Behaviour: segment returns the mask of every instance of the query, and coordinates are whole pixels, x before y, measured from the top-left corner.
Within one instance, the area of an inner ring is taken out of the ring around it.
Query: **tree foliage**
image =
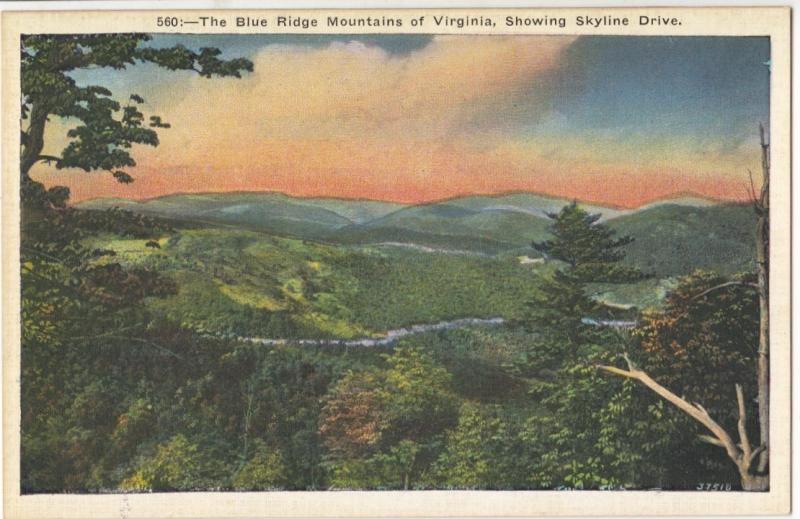
[[[574,362],[582,346],[600,340],[599,334],[604,333],[586,320],[598,317],[608,310],[594,300],[588,292],[587,285],[595,282],[618,283],[635,281],[644,277],[640,272],[622,265],[623,254],[620,249],[632,241],[629,237],[613,238],[614,232],[599,221],[599,215],[590,215],[574,201],[555,214],[550,214],[552,239],[533,244],[533,247],[547,258],[558,261],[562,266],[543,278],[528,303],[529,310],[526,323],[542,337],[541,347],[556,357],[566,354]]]
[[[433,481],[448,488],[469,489],[495,489],[528,488],[532,485],[532,473],[539,462],[542,452],[527,442],[524,427],[502,415],[501,411],[495,406],[483,406],[467,401],[460,408],[458,424],[447,432],[442,451],[433,467]]]
[[[753,275],[745,275],[732,279],[710,272],[697,271],[679,279],[676,286],[666,296],[663,308],[643,312],[641,325],[634,330],[633,344],[628,349],[633,362],[640,369],[650,374],[663,385],[690,402],[701,402],[710,415],[727,430],[737,430],[738,408],[730,403],[737,401],[734,380],[743,387],[745,394],[756,394],[756,379],[752,375],[752,367],[755,362],[758,331],[758,297],[752,287]],[[664,453],[652,452],[651,459],[661,458],[667,480],[691,485],[691,477],[707,474],[724,474],[727,481],[735,480],[737,476],[725,458],[723,450],[700,441],[698,436],[706,432],[699,424],[670,405],[665,414],[673,423],[669,436],[672,440],[662,445],[662,450],[669,453],[670,460],[663,459]],[[745,403],[748,420],[745,425],[753,438],[757,429],[757,404],[752,400]],[[690,477],[680,469],[681,465],[695,467]]]
[[[682,277],[675,288],[667,294],[663,309],[644,312],[641,325],[634,334],[639,341],[643,367],[665,385],[692,401],[703,402],[706,409],[718,416],[727,416],[728,426],[735,427],[735,410],[728,404],[736,398],[731,380],[740,381],[749,394],[755,393],[755,379],[751,376],[752,366],[755,361],[758,332],[757,295],[750,285],[754,281],[752,276],[745,276],[736,283],[717,289],[713,288],[729,282],[727,278],[713,273],[698,271],[690,275]]]
[[[593,299],[588,287],[591,282],[620,283],[642,279],[642,274],[622,264],[623,254],[621,249],[631,241],[628,237],[614,238],[614,232],[598,220],[600,215],[590,215],[573,201],[558,213],[550,214],[552,239],[532,245],[549,260],[558,262],[555,270],[542,276],[540,284],[528,304],[529,310],[525,324],[536,339],[517,361],[517,372],[529,380],[531,397],[540,401],[547,412],[534,422],[538,440],[546,446],[539,465],[534,471],[533,480],[543,487],[564,485],[572,487],[595,488],[614,485],[633,486],[640,484],[651,467],[640,464],[643,445],[625,438],[637,426],[626,420],[630,413],[648,412],[648,402],[638,402],[622,396],[626,390],[620,382],[607,380],[595,373],[594,364],[601,358],[614,357],[620,353],[624,340],[615,329],[598,324],[614,310]]]
[[[454,424],[457,412],[456,399],[450,388],[451,382],[449,373],[438,365],[427,355],[418,349],[400,347],[391,355],[385,355],[386,368],[376,372],[349,373],[336,384],[326,402],[321,415],[320,431],[329,450],[329,459],[333,468],[332,485],[344,487],[373,487],[406,488],[421,482],[436,456],[443,432]]]
[[[130,183],[134,178],[122,169],[134,167],[136,163],[130,149],[136,144],[155,146],[159,143],[157,129],[170,127],[157,115],[152,115],[146,120],[140,108],[146,101],[135,92],[123,101],[116,100],[109,89],[100,85],[83,85],[73,77],[77,71],[101,68],[120,70],[141,63],[151,63],[173,71],[192,71],[203,77],[240,77],[243,71],[252,71],[254,65],[246,58],[220,59],[220,49],[208,47],[193,51],[181,45],[165,48],[149,46],[151,35],[133,34],[23,35],[21,50],[21,77],[23,130],[21,136],[21,174],[24,195],[30,188],[29,170],[38,162],[48,162],[58,169],[76,168],[88,171],[102,170],[111,173],[118,182]],[[58,155],[43,154],[45,143],[45,129],[52,116],[76,124],[67,130],[68,143]]]
[[[730,481],[734,477],[719,448],[697,441],[697,428],[680,413],[626,379],[602,376],[594,365],[620,363],[622,351],[683,393],[710,399],[709,411],[730,423],[733,413],[719,414],[710,393],[730,390],[724,379],[744,375],[757,325],[750,275],[730,279],[702,271],[677,281],[661,309],[649,309],[632,335],[582,322],[584,312],[606,312],[571,273],[569,263],[556,260],[570,292],[553,290],[525,327],[477,328],[438,331],[410,337],[387,349],[334,346],[250,344],[189,330],[160,309],[186,286],[162,261],[193,235],[164,222],[119,211],[83,211],[46,205],[22,224],[23,315],[22,366],[22,487],[24,492],[138,491],[363,488],[377,489],[652,488],[694,488],[699,481]],[[197,242],[179,260],[199,262],[211,242]],[[526,285],[544,287],[556,276],[550,263],[540,270],[546,277]],[[136,252],[119,252],[95,244],[123,242]],[[129,254],[153,260],[131,263]],[[236,247],[225,247],[233,262]],[[580,334],[568,328],[579,322]],[[92,240],[100,232],[109,240]]]
[[[633,241],[631,237],[614,238],[615,231],[598,221],[602,217],[598,214],[589,214],[574,201],[556,213],[549,213],[548,216],[552,222],[550,228],[552,238],[546,241],[533,243],[533,248],[548,258],[558,260],[568,265],[567,272],[579,282],[608,283],[627,282],[643,278],[642,274],[635,270],[620,264],[625,254],[621,249]]]
[[[179,434],[156,446],[155,452],[140,460],[134,473],[121,483],[121,488],[132,490],[194,490],[215,488],[215,483],[220,481],[224,472],[224,466],[218,460],[213,458],[196,443],[189,440],[183,434]]]

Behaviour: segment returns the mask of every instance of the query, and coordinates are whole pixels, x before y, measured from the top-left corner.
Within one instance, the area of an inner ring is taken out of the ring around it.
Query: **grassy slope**
[[[92,246],[117,250],[116,261],[153,267],[177,280],[181,289],[176,296],[151,302],[152,308],[201,331],[252,335],[294,337],[356,337],[414,323],[463,317],[516,316],[535,282],[534,267],[521,265],[514,259],[501,260],[469,256],[444,255],[378,248],[348,248],[277,237],[254,232],[220,229],[195,229],[181,231],[160,240],[162,249],[146,248],[144,240],[124,240],[111,236],[95,240]]]

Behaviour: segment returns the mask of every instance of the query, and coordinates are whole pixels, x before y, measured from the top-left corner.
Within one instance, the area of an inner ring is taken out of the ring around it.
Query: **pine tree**
[[[540,285],[529,303],[528,325],[549,343],[547,349],[565,353],[574,362],[582,345],[589,344],[597,339],[597,332],[593,317],[601,310],[601,306],[587,294],[587,284],[592,283],[622,283],[634,281],[644,277],[642,273],[621,263],[624,256],[623,248],[634,240],[629,237],[614,238],[614,231],[604,224],[599,223],[600,215],[588,213],[574,201],[557,213],[547,214],[553,222],[551,226],[552,239],[533,243],[533,248],[550,260],[556,260],[561,265],[550,276],[542,278]]]
[[[631,243],[634,238],[628,237],[614,238],[615,232],[606,225],[599,222],[601,214],[589,214],[574,201],[557,213],[548,213],[548,217],[552,220],[551,229],[552,239],[533,243],[533,248],[548,258],[559,260],[567,265],[565,270],[576,282],[587,283],[621,283],[633,281],[643,277],[641,273],[620,263],[624,257],[623,247]]]
[[[598,359],[613,356],[620,347],[618,334],[612,329],[599,325],[604,306],[593,298],[589,290],[590,283],[622,283],[635,281],[644,277],[640,272],[623,264],[624,249],[633,239],[626,237],[616,238],[612,229],[600,222],[600,215],[590,214],[573,202],[557,213],[547,215],[552,219],[550,240],[532,244],[549,262],[554,269],[541,277],[539,285],[528,304],[529,310],[525,324],[535,338],[520,364],[520,371],[531,380],[531,398],[548,411],[536,422],[540,437],[547,447],[534,477],[544,486],[567,485],[581,487],[597,487],[610,484],[629,484],[638,478],[628,470],[629,462],[608,446],[617,443],[613,436],[618,429],[607,421],[617,416],[602,407],[605,403],[625,401],[614,397],[621,389],[621,383],[610,384],[596,376],[593,365]]]

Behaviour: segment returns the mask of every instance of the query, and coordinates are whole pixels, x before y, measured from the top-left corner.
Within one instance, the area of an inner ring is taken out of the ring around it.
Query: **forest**
[[[709,489],[768,489],[767,387],[768,311],[766,305],[769,151],[762,129],[763,185],[750,204],[721,205],[701,214],[744,214],[739,249],[719,240],[718,262],[687,264],[704,242],[695,229],[668,260],[635,247],[650,232],[645,220],[606,218],[578,201],[560,201],[535,222],[535,233],[514,244],[502,241],[510,218],[492,235],[483,219],[477,238],[435,227],[477,220],[465,207],[386,208],[371,216],[392,226],[327,227],[331,214],[289,229],[273,215],[268,228],[143,210],[115,201],[104,207],[71,203],[69,189],[36,182],[28,172],[37,163],[109,173],[121,183],[133,182],[131,144],[158,145],[157,133],[170,125],[153,115],[146,124],[137,97],[121,106],[104,87],[80,87],[68,73],[78,67],[101,66],[122,68],[143,60],[171,70],[191,70],[203,77],[238,76],[253,68],[246,59],[221,60],[213,49],[151,48],[145,35],[89,35],[81,36],[30,36],[24,41],[20,272],[22,281],[21,484],[23,493],[387,489]],[[367,347],[344,344],[344,340],[384,336],[391,329],[464,318],[495,318],[494,322],[410,333],[386,345]],[[69,117],[79,122],[60,156],[44,155],[42,143],[48,117]],[[405,219],[413,209],[413,225],[401,230],[396,210]],[[692,222],[702,209],[681,212]],[[365,204],[347,210],[376,210]]]

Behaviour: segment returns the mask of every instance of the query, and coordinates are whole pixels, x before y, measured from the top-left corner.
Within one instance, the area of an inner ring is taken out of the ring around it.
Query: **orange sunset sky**
[[[135,92],[145,97],[144,112],[159,115],[172,126],[159,132],[159,147],[138,146],[132,151],[138,165],[126,171],[136,179],[131,185],[118,184],[108,173],[58,170],[41,163],[31,172],[34,179],[70,187],[73,201],[106,196],[146,198],[177,192],[242,191],[278,191],[301,196],[327,196],[419,202],[466,194],[526,190],[628,207],[673,194],[691,192],[714,198],[746,199],[749,170],[759,170],[758,122],[768,123],[769,41],[761,38],[706,38],[415,36],[310,36],[250,35],[238,36],[154,36],[153,45],[219,46],[225,57],[248,56],[254,63],[254,71],[241,78],[207,79],[139,64],[122,71],[94,70],[75,77],[81,83],[108,86],[120,100]],[[67,142],[66,132],[75,121],[54,119],[48,127],[46,153],[57,153]]]

